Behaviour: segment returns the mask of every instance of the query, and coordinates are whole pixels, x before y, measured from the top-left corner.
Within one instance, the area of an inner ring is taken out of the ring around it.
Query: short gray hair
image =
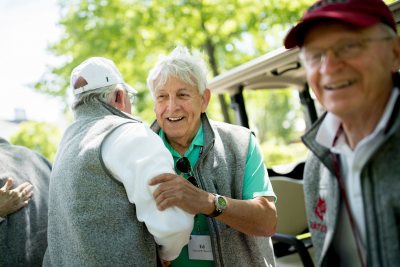
[[[147,85],[154,99],[156,89],[165,85],[171,76],[175,77],[186,83],[197,87],[198,91],[202,96],[207,86],[207,68],[203,59],[193,56],[186,47],[181,46],[177,46],[171,53],[170,55],[160,59],[150,71],[147,80]]]
[[[74,100],[72,104],[72,110],[74,110],[80,105],[89,103],[95,100],[99,100],[106,103],[110,103],[115,92],[124,88],[122,84],[113,84],[115,85],[104,86],[106,87],[101,87],[97,89],[85,92],[74,96]]]

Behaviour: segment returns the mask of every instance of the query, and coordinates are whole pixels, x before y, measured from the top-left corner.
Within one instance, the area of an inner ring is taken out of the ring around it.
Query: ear
[[[116,90],[114,94],[111,105],[116,108],[120,110],[124,110],[125,106],[125,98],[123,90]]]
[[[398,71],[400,67],[400,37],[396,37],[393,41],[393,55],[392,70],[391,68],[392,73],[394,73]]]
[[[202,100],[202,105],[201,110],[203,114],[205,112],[207,108],[211,97],[211,93],[210,89],[206,88],[203,93],[202,98],[203,102]]]

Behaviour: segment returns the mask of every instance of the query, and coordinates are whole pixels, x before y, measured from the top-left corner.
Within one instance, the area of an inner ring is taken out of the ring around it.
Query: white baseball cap
[[[71,74],[70,85],[73,91],[74,95],[76,95],[103,87],[118,84],[122,84],[127,91],[135,94],[138,92],[124,81],[121,74],[112,60],[106,58],[100,57],[92,57],[81,63],[81,64],[74,68]],[[82,77],[87,83],[84,86],[74,89],[74,85],[78,78]]]

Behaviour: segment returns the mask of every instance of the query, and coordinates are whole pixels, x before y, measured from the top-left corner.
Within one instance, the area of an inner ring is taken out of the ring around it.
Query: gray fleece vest
[[[33,196],[27,207],[23,208],[16,212],[7,216],[5,220],[0,225],[0,266],[41,266],[47,245],[47,224],[48,202],[49,183],[51,168],[50,163],[44,158],[38,154],[24,147],[12,145],[0,137],[0,187],[3,187],[6,177],[12,177],[14,181],[14,188],[25,182],[30,182],[33,186]]]
[[[106,104],[97,101],[77,107],[76,120],[66,131],[60,144],[51,177],[50,193],[48,237],[49,246],[46,253],[44,265],[59,266],[157,266],[156,244],[152,236],[148,231],[144,223],[137,221],[134,205],[129,202],[124,186],[113,178],[104,165],[101,154],[101,147],[106,137],[119,126],[129,123],[137,123],[134,119]]]
[[[242,199],[243,181],[244,173],[251,133],[249,129],[235,125],[219,122],[210,122],[205,114],[201,116],[204,132],[204,146],[199,159],[194,169],[195,176],[203,190],[236,199]],[[273,249],[270,237],[259,237],[246,235],[212,218],[208,218],[210,232],[215,265],[228,267],[233,266],[275,266]],[[157,123],[153,123],[152,129],[158,134],[160,128]]]
[[[361,183],[365,217],[367,242],[366,247],[369,267],[399,266],[400,260],[400,97],[397,101],[385,132],[385,140],[374,153],[364,167],[361,173]],[[310,156],[305,165],[304,180],[306,206],[310,229],[318,263],[318,266],[338,266],[337,257],[332,247],[333,239],[336,229],[341,200],[338,183],[335,176],[330,151],[314,140],[323,119],[324,115],[310,130],[303,138],[303,141],[313,153]],[[320,198],[322,190],[325,198]]]

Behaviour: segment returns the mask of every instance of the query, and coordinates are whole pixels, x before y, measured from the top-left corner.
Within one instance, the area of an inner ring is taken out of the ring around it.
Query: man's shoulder
[[[130,125],[131,128],[132,126],[133,125],[137,125],[136,128],[144,124],[141,122],[132,118],[128,118],[122,117],[115,115],[108,115],[100,119],[92,122],[90,127],[88,128],[95,129],[100,132],[107,131],[112,131],[125,125]]]
[[[246,134],[250,133],[250,129],[247,128],[242,126],[224,122],[210,120],[210,123],[213,128],[220,132],[223,132],[228,134],[232,134],[236,135],[242,133],[242,134]]]
[[[110,115],[106,115],[102,120],[116,123],[142,123],[141,121],[133,117],[122,117],[117,115],[111,114]]]
[[[40,170],[44,173],[48,173],[49,174],[52,168],[52,165],[49,160],[42,155],[35,151],[29,148],[22,146],[11,144],[7,144],[7,146],[0,146],[0,158],[1,164],[5,166],[9,164],[13,165],[17,164],[19,170],[26,169],[31,169]],[[12,177],[16,179],[16,177]]]
[[[241,148],[248,147],[249,143],[250,145],[251,132],[249,129],[244,127],[223,122],[210,122],[215,136],[216,140],[220,140],[225,146],[240,148],[239,150],[248,151]]]
[[[47,161],[42,155],[35,151],[27,147],[13,144],[7,143],[8,144],[4,144],[0,147],[0,153],[2,153],[1,151],[4,150],[8,152],[7,154],[16,156],[14,157],[16,158],[27,158],[32,159],[39,158],[39,159]]]

